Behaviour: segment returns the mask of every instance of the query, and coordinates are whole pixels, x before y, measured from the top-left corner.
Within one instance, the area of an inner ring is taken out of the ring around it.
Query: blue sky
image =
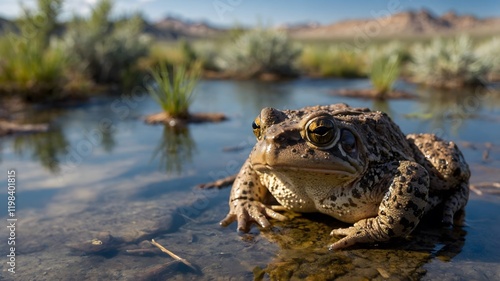
[[[353,18],[373,18],[376,14],[392,13],[410,9],[417,9],[426,8],[437,14],[441,14],[450,10],[454,10],[459,14],[471,14],[482,17],[500,16],[500,1],[436,0],[364,0],[357,1],[297,0],[193,0],[115,0],[115,14],[125,14],[140,10],[150,19],[157,20],[167,15],[179,16],[186,19],[202,20],[219,25],[232,25],[236,24],[249,25],[260,23],[267,25],[277,25],[285,23],[295,23],[315,21],[325,24]],[[64,16],[69,17],[72,13],[88,14],[92,6],[98,0],[65,0]],[[33,6],[36,0],[0,0],[0,16],[12,18],[20,14],[19,2],[23,2],[27,6]]]

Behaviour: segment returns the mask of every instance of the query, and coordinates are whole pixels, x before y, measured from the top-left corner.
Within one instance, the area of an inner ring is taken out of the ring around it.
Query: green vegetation
[[[110,15],[112,8],[112,0],[102,0],[97,3],[88,19],[75,18],[70,25],[70,29],[66,32],[62,40],[66,53],[71,54],[74,63],[79,70],[89,75],[96,83],[117,83],[123,80],[122,77],[129,69],[135,66],[138,59],[143,56],[147,55],[149,42],[148,37],[142,34],[142,19],[138,16],[120,20],[113,23],[110,19]]]
[[[95,84],[119,83],[124,81],[125,75],[135,68],[139,57],[147,55],[149,41],[146,36],[142,34],[142,20],[138,16],[130,18],[120,19],[113,23],[109,17],[113,5],[111,0],[99,0],[88,19],[76,18],[68,25],[66,31],[62,37],[57,36],[61,26],[58,20],[64,0],[38,0],[36,9],[32,10],[24,9],[24,15],[16,21],[17,30],[13,30],[0,37],[0,96],[15,95],[31,101],[50,101],[67,97],[76,94],[84,94]]]
[[[217,62],[220,69],[228,72],[237,77],[252,78],[257,78],[262,76],[260,75],[270,74],[282,77],[296,76],[297,72],[294,68],[295,61],[300,55],[301,49],[291,42],[288,37],[284,32],[260,28],[258,28],[244,33],[223,49],[222,53]]]
[[[436,39],[426,45],[418,44],[414,47],[411,54],[412,60],[408,67],[408,69],[416,82],[440,88],[458,88],[468,86],[480,85],[480,80],[488,71],[490,67],[488,63],[477,55],[474,51],[472,40],[466,36],[461,36],[450,40]]]
[[[64,69],[66,66],[66,57],[59,47],[49,41],[57,26],[57,21],[56,19],[59,14],[62,0],[38,0],[38,11],[24,10],[24,15],[19,19],[18,24],[19,33],[10,32],[0,38],[0,51],[2,55],[0,57],[0,94],[15,94],[31,100],[49,100],[59,96],[64,84],[67,80],[64,74]]]
[[[48,100],[59,97],[61,91],[64,84],[67,79],[64,74],[64,69],[66,65],[66,59],[64,53],[58,48],[40,48],[36,42],[29,42],[19,35],[14,35],[0,40],[0,51],[3,55],[0,59],[0,92],[11,95],[15,94],[30,100]]]
[[[399,76],[401,67],[400,66],[400,58],[399,54],[395,53],[390,55],[383,55],[377,58],[372,62],[369,74],[369,77],[374,88],[376,92],[376,97],[380,98],[384,98],[392,89],[394,83]]]
[[[172,66],[177,65],[189,65],[199,60],[200,54],[194,48],[191,43],[183,39],[175,42],[157,42],[153,43],[149,49],[149,53],[147,57],[141,58],[138,64],[138,68],[146,70],[157,67],[161,64],[167,63],[167,64]]]
[[[353,49],[344,48],[336,44],[329,46],[325,46],[309,45],[305,47],[299,60],[299,68],[314,76],[331,77],[343,77],[347,78],[366,77],[365,63],[364,62],[363,54]]]
[[[37,9],[24,9],[23,15],[15,21],[17,28],[0,36],[0,97],[15,95],[29,101],[51,101],[86,94],[100,86],[119,85],[123,87],[136,85],[149,69],[177,69],[169,75],[173,77],[181,76],[170,81],[160,74],[153,74],[158,84],[172,89],[161,95],[170,95],[178,82],[184,86],[184,80],[196,80],[200,77],[189,77],[186,65],[199,64],[201,69],[196,70],[198,76],[204,71],[205,77],[241,78],[246,79],[275,79],[307,75],[318,77],[340,77],[344,78],[369,77],[377,93],[382,96],[391,91],[395,80],[400,76],[432,87],[455,88],[479,84],[483,77],[500,80],[500,38],[478,39],[473,40],[466,36],[422,41],[418,42],[374,39],[370,44],[357,48],[348,41],[293,41],[282,31],[260,28],[249,30],[237,28],[228,31],[224,37],[208,40],[180,40],[173,42],[154,41],[144,33],[145,20],[139,14],[116,19],[111,16],[114,0],[99,0],[93,7],[91,14],[85,18],[75,16],[71,21],[64,23],[58,21],[65,0],[37,0]],[[173,115],[187,114],[187,109],[178,111],[172,108],[189,107],[189,97],[183,101],[180,93],[166,109]],[[165,81],[173,83],[168,87]],[[162,108],[165,101],[161,100]]]
[[[158,66],[156,70],[150,71],[155,84],[147,86],[147,90],[158,103],[166,114],[170,117],[174,118],[189,119],[189,110],[192,100],[192,95],[200,77],[201,68],[197,65],[195,65],[189,69],[184,65],[175,66],[173,71],[169,71],[166,63],[163,63]]]
[[[487,65],[490,69],[490,79],[495,80],[500,80],[500,37],[495,37],[484,42],[478,46],[477,50],[477,54],[480,58],[482,64]]]

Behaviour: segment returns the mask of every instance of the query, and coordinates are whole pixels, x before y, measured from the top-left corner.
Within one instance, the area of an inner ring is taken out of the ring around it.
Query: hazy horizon
[[[500,17],[500,1],[461,1],[447,0],[441,1],[423,0],[417,1],[405,0],[371,1],[373,0],[352,1],[335,3],[331,1],[322,0],[302,1],[277,1],[267,2],[260,0],[212,0],[208,1],[198,0],[182,1],[184,2],[169,0],[165,1],[153,0],[116,0],[113,12],[115,16],[130,14],[141,11],[149,21],[156,21],[169,16],[180,18],[186,20],[207,22],[213,25],[226,26],[238,24],[248,26],[260,24],[269,25],[296,24],[300,23],[315,22],[322,24],[327,24],[349,19],[374,18],[404,11],[426,9],[436,15],[441,15],[452,10],[460,15],[469,14],[480,18],[495,17]],[[64,4],[62,16],[63,20],[70,18],[73,14],[88,15],[97,0],[67,0]],[[9,0],[1,2],[0,16],[11,19],[18,17],[21,13],[20,2],[29,7],[35,7],[36,0]]]

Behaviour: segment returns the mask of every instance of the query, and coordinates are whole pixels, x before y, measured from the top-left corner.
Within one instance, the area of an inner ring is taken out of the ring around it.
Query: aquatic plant
[[[294,67],[294,63],[301,53],[301,49],[290,41],[285,32],[261,28],[257,28],[239,35],[235,41],[225,48],[222,54],[217,61],[218,66],[223,70],[230,72],[237,76],[252,78],[260,76],[264,74],[272,74],[280,76],[292,76],[296,74]]]
[[[394,83],[397,79],[400,73],[401,69],[401,62],[400,55],[397,53],[387,55],[382,55],[376,58],[372,61],[369,73],[369,77],[374,88],[376,92],[376,98],[384,98],[393,88]]]
[[[154,82],[154,84],[148,85],[147,89],[151,96],[155,99],[162,109],[169,117],[174,118],[189,119],[189,108],[192,102],[192,96],[195,88],[200,78],[201,72],[199,64],[194,65],[189,68],[185,65],[174,66],[172,71],[169,71],[167,63],[162,63],[155,69],[150,72]]]
[[[313,75],[317,75],[325,77],[344,77],[348,78],[359,77],[365,77],[366,75],[365,66],[362,54],[356,50],[344,48],[339,45],[331,45],[327,47],[323,46],[307,45],[300,56],[299,63],[300,68]]]
[[[100,0],[95,6],[92,13],[88,19],[74,18],[63,38],[65,51],[71,55],[74,64],[82,71],[88,73],[93,80],[99,83],[113,83],[120,82],[123,74],[130,68],[134,66],[138,59],[148,53],[148,48],[150,41],[149,37],[142,33],[143,19],[138,15],[128,18],[122,19],[113,23],[110,18],[111,11],[113,6],[111,0]]]
[[[447,40],[441,39],[435,39],[427,45],[421,44],[417,44],[413,49],[411,53],[411,62],[407,67],[416,82],[436,87],[445,88],[455,88],[480,84],[480,80],[488,71],[490,66],[482,60],[479,57],[474,51],[472,42],[469,36],[462,36]]]

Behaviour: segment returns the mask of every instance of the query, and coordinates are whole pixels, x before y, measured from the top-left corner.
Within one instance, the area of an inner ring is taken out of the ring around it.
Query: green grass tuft
[[[161,107],[163,111],[171,117],[176,118],[182,118],[187,119],[189,116],[189,108],[192,102],[193,93],[201,75],[200,65],[196,64],[189,68],[185,65],[174,66],[173,71],[169,71],[168,67],[166,63],[160,63],[156,70],[150,71],[155,84],[146,86],[148,91]]]
[[[377,97],[384,98],[393,88],[393,86],[399,75],[401,70],[401,60],[399,54],[392,54],[390,55],[381,56],[373,60],[369,73],[369,77],[373,86],[377,93]]]

